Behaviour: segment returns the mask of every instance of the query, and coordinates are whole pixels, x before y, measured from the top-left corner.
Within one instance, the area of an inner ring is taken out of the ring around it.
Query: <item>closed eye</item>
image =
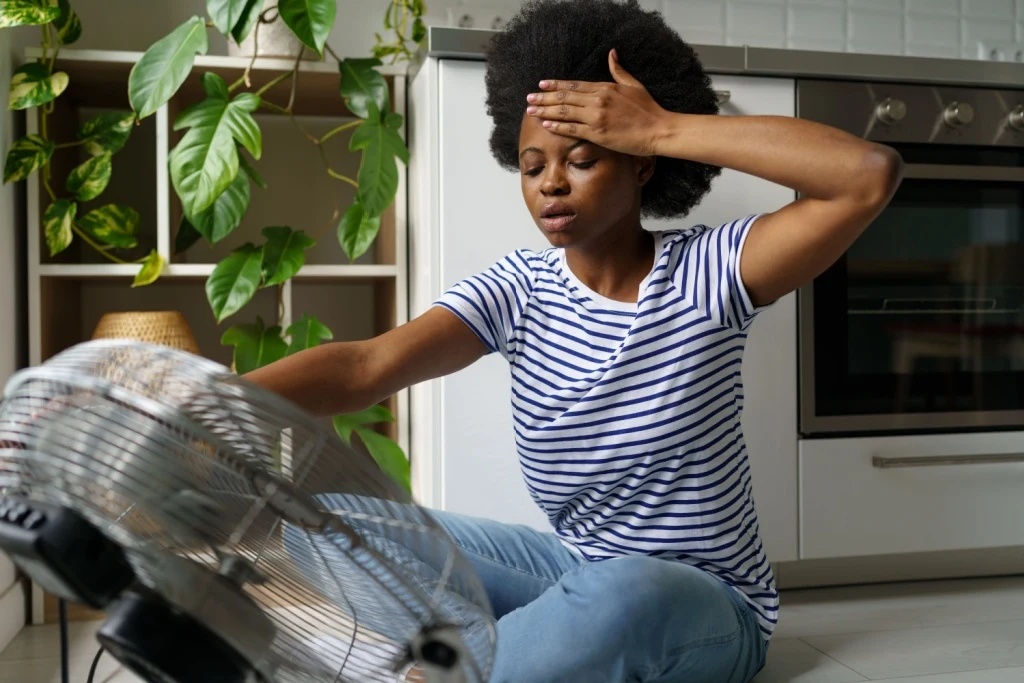
[[[524,175],[531,177],[534,177],[539,175],[543,169],[543,166],[524,171]]]
[[[584,170],[592,168],[598,161],[595,159],[589,161],[576,163],[572,164],[576,168]]]

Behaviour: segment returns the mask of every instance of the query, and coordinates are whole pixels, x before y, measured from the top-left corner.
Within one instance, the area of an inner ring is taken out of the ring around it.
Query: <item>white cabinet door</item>
[[[750,459],[755,500],[763,542],[770,562],[798,560],[798,532],[797,315],[796,296],[793,292],[760,314],[751,327],[743,367],[745,402],[743,429]],[[771,212],[795,200],[795,194],[791,189],[748,175],[724,169],[705,199],[689,217],[666,224],[683,228],[700,223],[716,225],[752,214]],[[795,116],[795,81],[787,79],[723,76],[713,76],[714,89],[729,91],[730,99],[722,108],[722,114]]]
[[[491,124],[485,108],[484,62],[441,60],[439,71],[440,276],[442,289],[479,272],[517,248],[544,249],[547,245],[523,203],[518,175],[502,170],[490,155],[488,142]],[[441,380],[441,509],[547,529],[549,522],[532,500],[522,480],[516,452],[510,406],[511,386],[507,362],[495,353],[463,371]]]

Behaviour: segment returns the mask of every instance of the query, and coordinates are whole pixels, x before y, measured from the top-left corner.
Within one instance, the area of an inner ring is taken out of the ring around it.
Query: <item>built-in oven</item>
[[[841,260],[799,292],[801,433],[808,435],[1008,428],[1024,426],[1024,91],[899,84],[805,80],[798,83],[798,115],[896,148],[905,160],[905,177],[893,200]]]

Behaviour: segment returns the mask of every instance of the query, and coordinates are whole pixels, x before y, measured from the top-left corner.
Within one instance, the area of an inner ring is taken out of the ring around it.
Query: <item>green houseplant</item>
[[[362,156],[356,179],[332,170],[322,154],[326,174],[355,188],[356,198],[341,217],[335,234],[351,261],[369,250],[380,227],[381,216],[394,200],[399,180],[398,160],[408,163],[408,150],[399,134],[403,118],[390,110],[389,91],[383,75],[376,70],[384,57],[394,62],[408,58],[425,35],[423,0],[391,0],[383,20],[388,39],[378,34],[372,58],[342,58],[326,43],[338,11],[335,0],[206,0],[207,17],[192,17],[152,45],[134,66],[126,84],[132,111],[104,113],[83,123],[75,140],[55,141],[50,136],[46,119],[69,82],[68,74],[55,70],[59,50],[79,39],[83,27],[68,0],[0,0],[0,27],[40,26],[42,57],[17,69],[9,86],[9,109],[38,111],[38,133],[15,139],[4,161],[4,182],[16,182],[38,172],[49,203],[42,216],[43,237],[51,256],[61,252],[77,238],[112,262],[139,264],[132,287],[156,282],[165,264],[156,250],[136,261],[125,261],[117,251],[137,246],[140,215],[130,206],[110,203],[78,216],[78,203],[99,198],[111,178],[115,155],[124,147],[136,125],[170,100],[192,73],[196,56],[208,52],[208,32],[215,29],[237,44],[272,21],[282,21],[307,49],[339,63],[339,94],[356,119],[317,138],[307,133],[301,143],[321,146],[339,132],[352,128],[349,150]],[[240,225],[249,205],[252,185],[267,189],[255,166],[262,153],[262,135],[253,113],[260,109],[291,118],[295,99],[299,60],[294,67],[263,84],[252,83],[252,61],[242,76],[229,84],[213,71],[201,74],[204,98],[184,109],[174,120],[174,130],[186,131],[169,156],[169,176],[185,214],[175,236],[175,252],[186,250],[200,240],[219,243]],[[242,310],[260,289],[280,286],[299,271],[316,239],[289,226],[269,226],[262,231],[263,243],[246,243],[218,262],[206,283],[207,298],[218,323]],[[286,329],[256,321],[232,326],[223,333],[222,343],[233,346],[235,371],[243,373],[333,338],[332,331],[312,315],[303,315]],[[377,406],[361,413],[334,417],[335,430],[348,442],[354,432],[383,470],[409,489],[409,464],[398,445],[368,426],[395,419],[385,407]],[[52,176],[50,161],[56,149],[82,146],[89,158],[71,171],[62,186]],[[269,101],[266,92],[291,78],[291,97],[287,103]]]

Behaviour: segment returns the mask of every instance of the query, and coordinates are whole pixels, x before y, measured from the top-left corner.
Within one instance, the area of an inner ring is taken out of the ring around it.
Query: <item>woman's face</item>
[[[654,160],[649,157],[636,157],[612,151],[589,142],[557,135],[544,128],[536,117],[524,116],[519,139],[521,184],[524,198],[535,222],[552,245],[558,247],[584,247],[602,242],[623,230],[632,230],[639,227],[641,188],[653,172]]]

